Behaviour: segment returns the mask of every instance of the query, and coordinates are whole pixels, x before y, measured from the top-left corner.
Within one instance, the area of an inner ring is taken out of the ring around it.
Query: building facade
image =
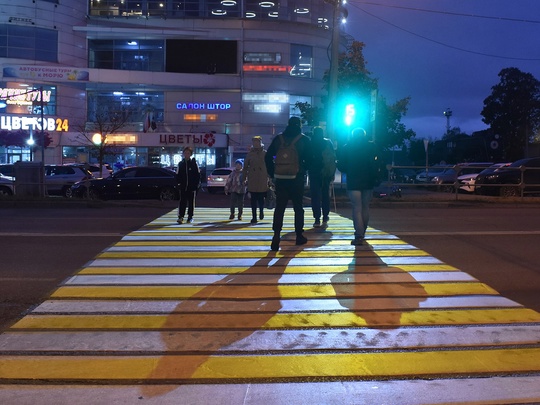
[[[319,0],[266,1],[262,0],[196,0],[192,1],[154,0],[19,0],[15,2],[0,0],[0,62],[2,66],[0,82],[0,131],[26,131],[31,138],[40,138],[45,130],[53,140],[50,145],[34,152],[34,159],[44,158],[46,163],[93,162],[96,158],[92,142],[98,142],[88,134],[89,123],[100,122],[100,111],[115,112],[127,116],[123,127],[107,136],[108,145],[106,159],[110,164],[125,165],[158,164],[162,166],[175,166],[181,157],[181,150],[187,145],[194,147],[196,159],[207,170],[228,164],[248,151],[252,136],[261,135],[266,144],[282,130],[291,115],[300,115],[294,104],[302,101],[318,107],[325,94],[323,76],[330,65],[329,54],[334,6]],[[0,146],[0,164],[31,159],[30,147]]]

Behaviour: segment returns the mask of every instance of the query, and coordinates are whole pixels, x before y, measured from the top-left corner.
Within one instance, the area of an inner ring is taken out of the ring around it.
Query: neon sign
[[[0,99],[5,100],[6,104],[21,105],[31,105],[37,102],[41,102],[41,90],[29,90],[17,88],[0,88]],[[51,100],[52,90],[43,90],[43,102],[48,104]]]
[[[5,130],[31,130],[38,131],[43,130],[50,131],[65,132],[69,131],[69,123],[68,119],[58,118],[43,118],[43,125],[40,117],[22,116],[0,116],[0,129]]]
[[[292,70],[292,66],[285,66],[265,65],[243,65],[243,70],[247,72],[277,72],[288,73]]]
[[[176,108],[179,110],[227,110],[231,108],[231,103],[184,103],[180,102],[176,104]]]

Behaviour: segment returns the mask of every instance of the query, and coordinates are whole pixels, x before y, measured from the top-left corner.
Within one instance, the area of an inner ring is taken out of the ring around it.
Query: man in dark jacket
[[[304,182],[304,178],[310,159],[310,139],[302,133],[302,126],[300,118],[296,117],[291,117],[286,128],[280,136],[276,136],[272,141],[265,156],[265,162],[269,177],[274,178],[276,197],[276,206],[275,208],[272,227],[274,234],[271,245],[271,251],[279,251],[280,235],[283,224],[284,214],[289,200],[292,201],[294,212],[294,224],[296,236],[296,245],[302,245],[307,243],[307,238],[303,237],[304,215],[303,202]],[[299,136],[294,144],[298,158],[298,171],[293,178],[275,178],[275,164],[274,159],[277,154],[283,139],[288,145]]]
[[[200,172],[196,160],[191,158],[193,151],[191,147],[185,147],[183,151],[184,159],[179,163],[177,173],[177,179],[179,186],[180,197],[177,222],[181,225],[184,221],[184,217],[187,209],[188,213],[187,223],[193,222],[195,199],[196,192],[200,185]]]
[[[369,208],[373,193],[373,189],[379,182],[379,177],[378,173],[379,165],[376,146],[373,142],[369,140],[365,130],[361,128],[357,128],[352,131],[351,136],[347,144],[338,149],[338,168],[342,173],[346,173],[346,179],[347,193],[352,205],[353,212],[354,238],[351,242],[352,245],[362,245],[368,225],[370,213]]]
[[[335,172],[335,155],[333,143],[328,139],[324,137],[322,127],[314,127],[311,138],[312,158],[308,169],[312,211],[315,221],[313,227],[321,227],[321,213],[322,215],[322,226],[326,227],[329,219],[330,205],[330,183],[334,180]]]

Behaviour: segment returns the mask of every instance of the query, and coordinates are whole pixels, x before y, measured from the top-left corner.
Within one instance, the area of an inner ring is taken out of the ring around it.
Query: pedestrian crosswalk
[[[60,286],[45,301],[0,336],[0,402],[12,404],[145,403],[210,404],[352,404],[540,403],[540,314],[501,296],[486,284],[386,232],[369,228],[364,246],[351,246],[352,221],[332,213],[328,229],[306,229],[307,244],[296,247],[292,211],[287,210],[280,251],[272,252],[269,247],[272,236],[271,215],[253,226],[247,221],[229,221],[223,209],[197,208],[194,224],[177,224],[174,210],[124,237],[121,241],[105,250]]]

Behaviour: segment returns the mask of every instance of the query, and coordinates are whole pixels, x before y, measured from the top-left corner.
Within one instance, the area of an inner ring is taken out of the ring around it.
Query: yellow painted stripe
[[[215,240],[202,241],[198,240],[194,241],[189,240],[173,241],[138,240],[132,241],[120,241],[113,246],[195,246],[269,246],[270,241],[246,241],[232,240],[226,241],[213,241]],[[370,240],[367,242],[371,245],[406,245],[406,242],[399,240]],[[349,240],[342,241],[336,240],[332,240],[328,241],[325,241],[325,246],[347,245],[349,244]]]
[[[257,356],[197,356],[173,355],[161,357],[157,356],[105,357],[54,356],[44,357],[32,356],[26,357],[8,356],[0,358],[0,379],[61,380],[174,380],[213,380],[217,382],[232,379],[255,381],[262,379],[290,379],[295,380],[299,378],[354,378],[373,379],[381,377],[430,376],[443,377],[457,375],[536,372],[540,370],[540,349],[507,349],[416,352],[320,354]]]
[[[136,251],[128,252],[122,252],[106,251],[96,256],[101,259],[118,258],[204,258],[259,258],[268,256],[271,252],[259,251],[241,251],[216,251],[210,252],[141,252]],[[409,257],[430,256],[429,254],[421,250],[416,249],[412,250],[408,249],[406,250],[384,250],[374,251],[368,250],[355,252],[353,251],[334,251],[330,250],[322,251],[284,251],[282,250],[276,253],[272,252],[272,257],[297,258],[317,258],[322,257],[326,258],[339,257],[351,258],[374,257]]]
[[[159,231],[154,228],[134,231],[127,234],[128,236],[139,237],[165,236],[170,237],[208,237],[206,236],[221,237],[227,239],[234,237],[240,239],[244,239],[246,235],[253,236],[272,236],[274,232],[270,228],[267,230],[260,230],[254,231],[248,227],[242,229],[226,231],[226,228],[220,227],[219,230],[209,232],[207,229],[202,230],[192,229],[180,230],[167,228],[168,230]],[[344,235],[352,238],[353,230],[351,227],[351,229],[339,230],[333,230],[332,232],[324,233],[315,232],[318,235],[326,235],[330,237],[334,235]],[[294,238],[294,228],[284,229],[281,235],[283,237]],[[386,233],[367,233],[368,236],[373,237],[387,235]],[[312,233],[308,231],[304,234],[309,238]],[[249,234],[245,232],[249,230]]]
[[[218,267],[167,267],[87,267],[82,269],[78,274],[86,275],[121,274],[219,274],[255,273],[262,274],[258,270],[251,267],[228,267],[224,266]],[[461,271],[456,268],[445,264],[423,265],[411,264],[413,265],[397,265],[389,266],[383,265],[363,266],[358,263],[354,270],[359,273],[368,272],[380,272],[397,271],[414,272]],[[264,270],[266,274],[276,273],[285,274],[306,274],[337,273],[350,270],[349,265],[338,265],[334,266],[272,266]]]
[[[221,283],[205,286],[69,286],[61,287],[51,294],[51,298],[92,299],[187,299],[197,294],[198,298],[225,299],[260,299],[325,298],[337,296],[334,286],[328,284],[306,285],[276,285],[279,275],[274,275],[274,284],[264,285],[227,285],[226,280]],[[344,298],[367,297],[414,297],[474,295],[490,295],[499,294],[494,289],[482,283],[477,282],[457,283],[440,283],[402,283],[394,284],[390,283],[372,284],[340,284],[341,288],[340,296]],[[272,282],[272,277],[268,277],[268,283]]]
[[[476,325],[536,323],[540,321],[540,313],[524,308],[510,308],[508,309],[427,310],[409,311],[366,311],[331,313],[305,313],[283,314],[260,313],[230,314],[185,314],[149,315],[28,315],[13,325],[9,330],[24,329],[64,329],[91,330],[106,329],[139,330],[180,329],[184,330],[195,329],[228,330],[232,329],[251,330],[304,328],[379,327],[425,326],[436,325]],[[177,309],[182,310],[182,303]]]

